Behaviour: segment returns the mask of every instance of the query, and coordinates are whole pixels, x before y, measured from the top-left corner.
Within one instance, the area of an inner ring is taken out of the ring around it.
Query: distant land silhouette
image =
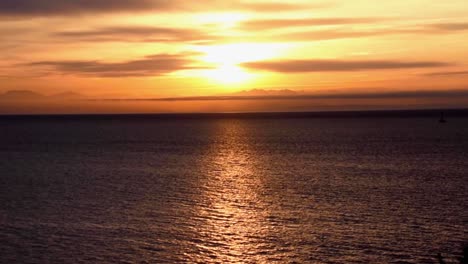
[[[130,114],[68,114],[34,115],[1,115],[0,120],[84,120],[90,119],[93,120],[115,120],[119,119],[124,120],[155,119],[155,120],[176,119],[184,120],[185,119],[224,119],[228,118],[241,119],[299,119],[322,118],[377,118],[381,119],[390,118],[432,118],[436,124],[439,117],[440,109],[427,109],[423,110],[385,110],[363,111],[327,111],[305,112],[250,112],[228,113],[184,113]],[[443,112],[451,118],[468,118],[468,109],[447,109]]]
[[[47,97],[43,95],[32,91],[26,90],[12,90],[4,93],[5,94],[0,94],[0,99],[5,100],[42,100],[46,98]]]
[[[229,94],[229,95],[234,96],[298,96],[306,94],[303,90],[299,91],[287,89],[270,89],[272,90],[264,89],[254,89],[250,90],[244,90],[242,91]]]
[[[29,101],[52,100],[80,100],[87,99],[87,97],[81,94],[73,92],[64,92],[47,96],[39,93],[28,90],[10,90],[0,95],[0,100],[23,101]]]

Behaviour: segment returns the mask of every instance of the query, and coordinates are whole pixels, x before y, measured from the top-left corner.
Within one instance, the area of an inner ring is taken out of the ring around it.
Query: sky
[[[285,111],[425,108],[453,108],[467,106],[468,53],[466,49],[468,41],[468,6],[465,0],[436,1],[422,0],[399,0],[391,1],[355,0],[314,1],[224,0],[185,1],[177,0],[1,0],[0,5],[0,113],[164,112]]]

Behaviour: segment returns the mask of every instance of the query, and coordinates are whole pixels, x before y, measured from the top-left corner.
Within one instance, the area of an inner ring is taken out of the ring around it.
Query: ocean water
[[[449,261],[455,259],[468,239],[468,119],[456,118],[443,125],[430,118],[266,118],[233,118],[167,119],[109,117],[97,119],[50,119],[0,120],[0,263],[436,263],[435,255],[440,252]]]

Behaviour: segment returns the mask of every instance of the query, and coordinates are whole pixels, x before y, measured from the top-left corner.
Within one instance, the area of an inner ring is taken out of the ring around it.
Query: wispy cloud
[[[156,55],[147,56],[141,59],[114,63],[95,61],[82,61],[78,60],[60,61],[41,61],[28,64],[29,66],[53,68],[52,69],[51,73],[58,74],[70,74],[100,77],[133,77],[158,76],[182,70],[195,69],[202,68],[199,66],[193,66],[196,61],[191,58],[191,54],[158,54]]]
[[[215,96],[170,97],[164,98],[104,98],[98,99],[94,98],[90,98],[84,95],[73,92],[65,92],[48,96],[35,92],[27,90],[16,90],[8,91],[0,95],[0,100],[61,100],[65,99],[72,100],[101,101],[152,101],[167,102],[190,101],[229,101],[258,100],[294,100],[337,99],[401,99],[424,98],[453,98],[468,97],[468,89],[429,90],[424,90],[385,92],[374,91],[360,92],[345,92],[323,93],[310,93],[302,91],[294,91],[286,89],[282,90],[254,89],[254,90]]]
[[[135,42],[183,42],[210,41],[216,38],[215,37],[201,31],[193,29],[188,29],[164,27],[138,26],[116,26],[112,27],[106,27],[87,30],[65,31],[54,33],[54,36],[64,39],[68,39],[82,41],[112,41]]]
[[[454,22],[452,23],[443,23],[433,24],[430,26],[434,29],[444,31],[461,31],[468,30],[468,22],[457,22],[459,23]]]
[[[87,0],[2,0],[0,3],[0,14],[5,15],[33,16],[54,15],[77,13],[115,12],[122,11],[139,11],[151,9],[167,9],[173,6],[172,1],[160,0],[140,0],[136,1],[120,0],[91,0],[93,1]]]
[[[400,61],[389,61],[381,60],[371,61],[321,60],[284,60],[282,61],[264,61],[244,63],[243,66],[255,70],[261,70],[284,73],[322,72],[351,71],[376,70],[392,70],[415,68],[428,68],[449,66],[449,63],[433,61],[408,61],[404,62]]]
[[[246,21],[239,25],[240,29],[249,31],[256,30],[261,30],[280,29],[294,27],[303,27],[326,26],[346,25],[357,24],[373,24],[383,19],[371,18],[354,18],[336,17],[334,18],[315,18],[293,19],[262,19]]]
[[[271,100],[314,100],[318,99],[322,100],[327,99],[348,99],[352,100],[357,99],[393,99],[450,98],[458,98],[463,97],[468,98],[468,89],[429,90],[400,91],[392,92],[346,92],[324,93],[308,93],[303,91],[283,90],[271,90],[257,89],[250,91],[246,91],[242,93],[237,93],[213,96],[170,97],[162,98],[127,98],[97,99],[89,98],[81,94],[71,92],[61,93],[49,96],[27,90],[13,91],[9,91],[0,95],[0,100],[34,100],[38,101],[45,100],[61,100],[65,99],[70,100],[103,101],[134,101],[175,102],[198,101],[220,101]]]
[[[355,38],[374,37],[392,35],[440,35],[463,32],[464,31],[468,31],[468,28],[464,29],[462,26],[456,27],[454,24],[453,28],[448,27],[444,28],[441,28],[437,25],[430,24],[428,25],[415,27],[415,26],[396,28],[389,27],[391,28],[370,29],[366,30],[360,29],[345,29],[341,28],[337,29],[312,30],[281,33],[268,36],[266,36],[266,39],[276,39],[282,41],[300,41],[323,40],[327,40],[344,39]]]
[[[239,24],[238,28],[246,31],[267,30],[286,29],[308,27],[335,26],[347,26],[356,25],[375,26],[382,22],[394,20],[396,18],[386,17],[323,17],[321,18],[307,18],[285,19],[259,19],[249,20]],[[456,31],[463,31],[468,30],[468,22],[462,21],[457,22],[417,24],[396,27],[391,27],[375,29],[375,33],[381,32],[382,34],[407,33],[444,33]],[[349,26],[346,30],[350,30]]]
[[[269,41],[273,40],[283,42],[288,42],[295,41],[293,42],[311,41],[334,40],[338,39],[359,38],[376,36],[392,34],[396,34],[398,32],[392,31],[355,30],[329,29],[323,30],[314,30],[294,32],[289,33],[289,32],[264,36],[264,41]]]
[[[273,90],[262,90],[264,94],[254,95],[239,95],[237,94],[217,96],[204,96],[182,97],[156,98],[132,99],[132,98],[98,99],[92,99],[90,100],[119,101],[155,101],[166,102],[189,101],[232,101],[255,100],[304,100],[327,99],[350,99],[354,100],[359,99],[411,99],[415,98],[419,99],[424,98],[456,98],[468,96],[468,89],[454,89],[452,90],[423,90],[407,91],[385,92],[356,92],[322,93],[290,92],[276,92]]]
[[[426,76],[438,77],[451,76],[463,76],[467,75],[468,77],[468,71],[444,71],[440,72],[435,72],[424,74]]]
[[[357,18],[336,17],[334,18],[309,18],[287,19],[266,19],[245,21],[237,27],[242,31],[248,33],[254,33],[253,37],[253,41],[262,42],[268,42],[272,41],[279,42],[294,42],[317,41],[385,36],[392,35],[434,35],[432,36],[458,33],[462,33],[468,30],[468,22],[436,23],[397,25],[387,25],[382,22],[394,19],[395,18],[373,18],[369,17]]]
[[[329,5],[323,4],[294,4],[277,1],[261,2],[250,2],[235,0],[218,1],[216,0],[206,0],[198,2],[194,1],[170,0],[137,0],[133,1],[125,0],[2,0],[0,3],[0,15],[7,16],[42,16],[75,14],[98,13],[121,12],[143,12],[166,11],[176,11],[225,10],[233,11],[234,10],[262,12],[274,12],[288,10],[294,10],[308,8],[320,8]]]
[[[322,2],[311,3],[307,4],[289,3],[285,3],[285,1],[278,1],[260,2],[232,0],[231,1],[211,1],[210,6],[214,9],[220,9],[244,11],[265,12],[272,12],[301,10],[312,9],[320,9],[329,7],[333,5],[332,3]]]

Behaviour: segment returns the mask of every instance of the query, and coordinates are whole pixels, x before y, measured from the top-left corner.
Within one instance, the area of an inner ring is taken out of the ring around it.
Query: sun
[[[243,63],[259,60],[269,59],[275,56],[279,53],[279,47],[276,45],[249,43],[238,43],[234,44],[229,44],[213,46],[205,46],[197,47],[196,51],[203,53],[201,60],[205,63],[212,65],[214,69],[204,70],[202,73],[203,76],[217,83],[226,85],[233,84],[242,84],[251,81],[256,75],[241,67],[242,62]]]
[[[229,84],[239,84],[244,83],[248,81],[253,78],[252,74],[247,72],[239,66],[226,64],[227,65],[222,65],[212,70],[208,70],[204,71],[204,76],[215,81],[219,83],[228,85]]]

